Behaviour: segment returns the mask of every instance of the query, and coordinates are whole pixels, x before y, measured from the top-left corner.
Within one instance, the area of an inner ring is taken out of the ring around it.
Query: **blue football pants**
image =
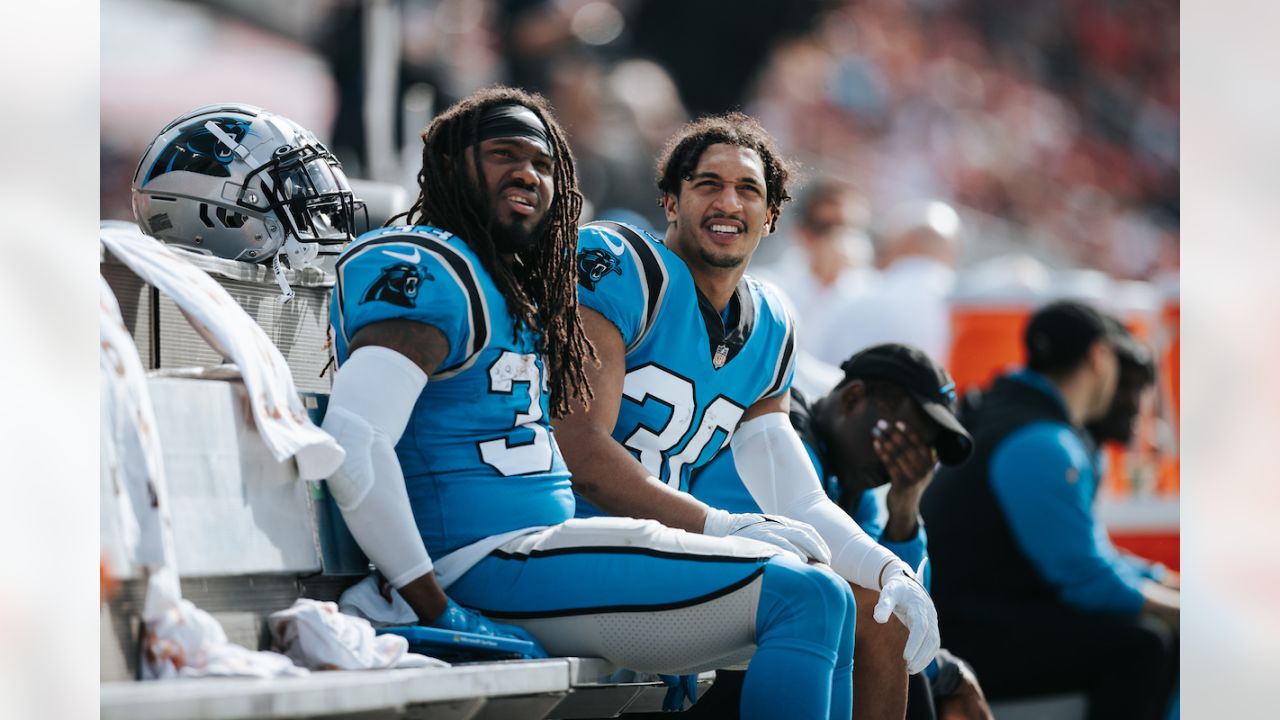
[[[644,672],[683,675],[750,662],[742,689],[743,718],[850,718],[855,601],[847,583],[827,569],[810,565],[768,544],[737,538],[717,538],[671,529],[653,521],[624,518],[577,519],[514,539],[493,551],[446,590],[453,599],[499,621],[520,625],[530,631],[552,655],[602,657],[617,665]]]

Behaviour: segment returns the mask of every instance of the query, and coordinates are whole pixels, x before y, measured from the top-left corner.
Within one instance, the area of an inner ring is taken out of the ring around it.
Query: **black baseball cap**
[[[1037,310],[1029,320],[1024,335],[1024,344],[1027,355],[1027,367],[1036,372],[1053,372],[1068,371],[1080,365],[1092,344],[1100,339],[1107,341],[1121,358],[1141,358],[1149,353],[1133,337],[1119,320],[1086,303],[1073,300],[1063,300],[1050,303]]]
[[[886,343],[866,348],[847,359],[841,366],[845,374],[844,382],[856,379],[871,379],[887,381],[903,388],[919,403],[925,413],[938,424],[941,430],[934,445],[940,461],[947,465],[958,465],[968,458],[973,448],[973,438],[956,417],[957,404],[956,385],[948,373],[923,351],[912,346],[893,343]]]

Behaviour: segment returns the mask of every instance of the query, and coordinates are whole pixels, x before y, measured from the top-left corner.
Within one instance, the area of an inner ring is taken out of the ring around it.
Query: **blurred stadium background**
[[[415,196],[421,132],[434,113],[481,86],[507,82],[548,96],[570,136],[587,202],[583,220],[606,216],[664,229],[653,177],[654,158],[664,141],[685,119],[739,108],[759,118],[803,169],[796,197],[824,177],[850,181],[868,200],[870,241],[882,247],[895,208],[914,201],[941,200],[957,208],[963,227],[951,313],[949,367],[963,392],[1020,359],[1020,326],[1032,307],[1055,295],[1083,296],[1118,313],[1163,356],[1161,388],[1132,449],[1113,448],[1103,512],[1120,545],[1178,567],[1179,6],[1170,0],[1033,0],[1016,4],[989,0],[764,0],[663,2],[634,0],[104,0],[101,6],[101,217],[132,220],[128,183],[147,144],[169,120],[203,103],[231,101],[258,104],[309,126],[335,151],[351,177],[372,180],[398,212]],[[753,259],[753,270],[767,272],[781,261],[796,227],[794,206]]]
[[[962,265],[1010,251],[1026,252],[1053,268],[1090,267],[1122,279],[1147,279],[1178,270],[1179,4],[1170,0],[1035,0],[1013,4],[994,0],[766,0],[658,2],[639,0],[249,0],[103,0],[102,7],[102,216],[130,220],[128,174],[157,130],[180,113],[207,102],[253,102],[295,119],[329,142],[352,176],[412,186],[419,132],[434,111],[484,85],[503,82],[545,93],[570,133],[591,213],[629,209],[654,224],[660,221],[651,171],[656,148],[682,120],[705,113],[739,108],[758,117],[811,177],[831,175],[853,181],[878,209],[918,198],[939,198],[960,207],[968,230]],[[771,260],[778,248],[766,245],[760,263]]]

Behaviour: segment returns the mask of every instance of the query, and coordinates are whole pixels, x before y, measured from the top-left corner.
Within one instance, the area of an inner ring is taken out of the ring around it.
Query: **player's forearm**
[[[888,512],[888,517],[882,537],[883,541],[902,543],[917,536],[919,529],[919,504],[924,490],[924,486],[914,486],[906,488],[892,487],[886,497],[886,505]]]
[[[557,426],[557,439],[571,473],[574,491],[601,509],[615,515],[656,520],[667,526],[699,533],[703,530],[708,507],[692,496],[673,489],[652,476],[631,454],[609,435],[597,429],[562,426]]]
[[[400,587],[398,591],[418,616],[420,623],[429,624],[436,620],[446,609],[449,600],[437,581],[434,570],[428,573],[419,577]]]
[[[753,498],[765,513],[780,515],[811,525],[828,545],[832,554],[831,567],[836,573],[857,585],[875,590],[881,589],[880,574],[886,565],[898,558],[872,538],[846,513],[827,497],[800,439],[782,412],[764,413],[741,425],[730,443],[737,472]]]
[[[827,543],[832,553],[831,568],[842,577],[856,585],[878,591],[882,584],[881,574],[886,565],[899,560],[891,551],[878,543],[850,518],[845,512],[824,496],[789,508],[782,514],[813,526]]]

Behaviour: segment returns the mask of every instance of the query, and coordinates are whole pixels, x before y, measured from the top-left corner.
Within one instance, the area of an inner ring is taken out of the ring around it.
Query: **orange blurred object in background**
[[[104,604],[110,602],[118,590],[119,584],[108,572],[106,558],[101,556],[100,561],[100,603]]]
[[[1176,298],[1165,302],[1158,316],[1150,313],[1131,313],[1122,318],[1134,336],[1155,349],[1159,359],[1158,396],[1156,403],[1149,403],[1139,419],[1133,443],[1128,447],[1110,445],[1105,448],[1107,465],[1101,488],[1101,501],[1115,503],[1160,502],[1179,494],[1179,460],[1176,448],[1179,369],[1179,306]],[[1025,362],[1022,333],[1031,314],[1044,298],[1024,303],[955,303],[952,308],[952,344],[948,366],[960,395],[970,389],[987,387],[998,374]],[[1179,529],[1175,519],[1169,528],[1126,528],[1121,520],[1108,529],[1116,546],[1178,570],[1180,547]],[[1161,439],[1161,423],[1172,423],[1172,438]]]
[[[1012,366],[1024,363],[1023,330],[1033,309],[1031,305],[1014,304],[1006,305],[959,305],[953,305],[951,312],[952,332],[952,346],[947,368],[956,384],[958,395],[971,388],[985,388],[999,374]]]

